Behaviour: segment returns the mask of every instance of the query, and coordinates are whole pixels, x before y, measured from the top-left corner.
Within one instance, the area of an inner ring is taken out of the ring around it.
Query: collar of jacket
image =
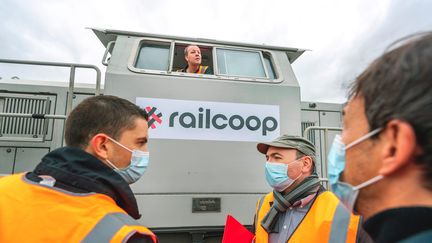
[[[180,69],[183,71],[181,72],[186,72],[187,74],[187,70],[189,66],[187,64],[184,69]],[[198,73],[198,72],[202,66],[203,65],[199,65],[197,71],[196,69],[194,73]]]
[[[374,241],[379,242],[398,242],[411,236],[432,228],[432,207],[402,207],[400,208],[395,208],[386,210],[376,214],[367,220],[364,224],[364,228]]]
[[[62,147],[51,152],[45,155],[40,163],[36,167],[34,171],[27,174],[26,177],[31,180],[38,182],[41,180],[37,175],[49,175],[56,179],[55,187],[76,193],[87,193],[92,192],[104,194],[112,198],[118,206],[125,210],[130,216],[136,219],[140,218],[136,199],[130,187],[124,179],[112,169],[95,157],[79,148],[67,147]]]

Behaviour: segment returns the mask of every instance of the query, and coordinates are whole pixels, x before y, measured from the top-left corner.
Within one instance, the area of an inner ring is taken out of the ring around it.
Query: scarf
[[[312,194],[317,193],[320,187],[320,180],[316,174],[313,174],[303,180],[295,189],[283,196],[280,192],[273,191],[274,197],[274,201],[272,206],[261,222],[261,226],[269,233],[278,233],[281,224],[280,215],[285,212],[296,202]]]

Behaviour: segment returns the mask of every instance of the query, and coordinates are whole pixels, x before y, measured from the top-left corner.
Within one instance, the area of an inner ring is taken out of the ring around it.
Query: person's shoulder
[[[212,75],[213,73],[213,69],[209,66],[202,66],[206,68],[205,72],[204,73],[204,74],[208,74]]]
[[[404,243],[419,243],[428,242],[432,242],[432,230],[426,230],[411,236],[399,242]]]
[[[266,199],[266,198],[270,196],[271,198],[273,195],[272,196],[273,192],[270,192],[266,194],[259,197],[256,202],[256,206],[259,207],[261,206]]]
[[[23,175],[24,177],[23,173],[19,173],[21,174],[4,175],[0,175],[0,185],[5,187],[7,188],[8,186],[16,184],[18,180],[19,181],[22,180]]]
[[[147,235],[139,233],[140,232],[135,232],[130,238],[125,241],[128,243],[153,243],[153,241],[151,237]]]
[[[185,66],[185,67],[177,70],[176,72],[187,72],[186,69],[187,71],[188,65]]]
[[[124,212],[110,212],[105,215],[97,224],[95,228],[89,234],[87,237],[91,242],[99,240],[101,236],[100,232],[109,232],[114,236],[119,237],[124,242],[154,242],[153,239],[154,236],[152,232],[129,215]]]
[[[256,201],[260,203],[267,199],[270,200],[272,200],[274,198],[273,191],[270,192],[260,197],[260,198]]]
[[[266,194],[260,197],[260,199],[263,199],[267,197],[273,197],[273,191],[271,191]]]

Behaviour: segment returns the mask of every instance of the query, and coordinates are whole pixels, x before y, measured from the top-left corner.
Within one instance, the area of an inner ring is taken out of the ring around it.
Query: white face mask
[[[288,175],[288,173],[289,165],[300,160],[301,159],[298,159],[294,161],[289,163],[290,164],[278,163],[266,162],[265,169],[266,179],[269,185],[275,189],[276,191],[281,192],[283,191],[293,184],[301,175],[301,170],[298,177],[294,179],[291,179]]]
[[[117,173],[129,184],[131,184],[139,180],[147,169],[149,162],[149,152],[142,151],[137,149],[131,150],[125,146],[113,139],[109,137],[108,138],[116,144],[132,153],[131,158],[130,164],[128,167],[121,169],[115,166],[112,162],[107,159],[106,160]]]

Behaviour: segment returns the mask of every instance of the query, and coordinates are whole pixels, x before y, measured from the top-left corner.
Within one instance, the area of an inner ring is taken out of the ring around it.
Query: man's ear
[[[312,170],[313,166],[313,161],[311,157],[310,156],[306,156],[304,157],[303,158],[303,167],[302,172],[305,173],[311,172],[312,174],[313,168]]]
[[[380,139],[383,144],[381,156],[382,156],[382,165],[379,171],[380,174],[385,176],[393,173],[406,166],[414,160],[417,150],[418,152],[415,132],[410,124],[404,121],[400,120],[393,120],[387,123],[387,124],[381,133]]]
[[[87,147],[85,151],[104,161],[108,158],[108,147],[109,145],[107,143],[109,140],[106,134],[100,133],[95,135],[91,138]]]

